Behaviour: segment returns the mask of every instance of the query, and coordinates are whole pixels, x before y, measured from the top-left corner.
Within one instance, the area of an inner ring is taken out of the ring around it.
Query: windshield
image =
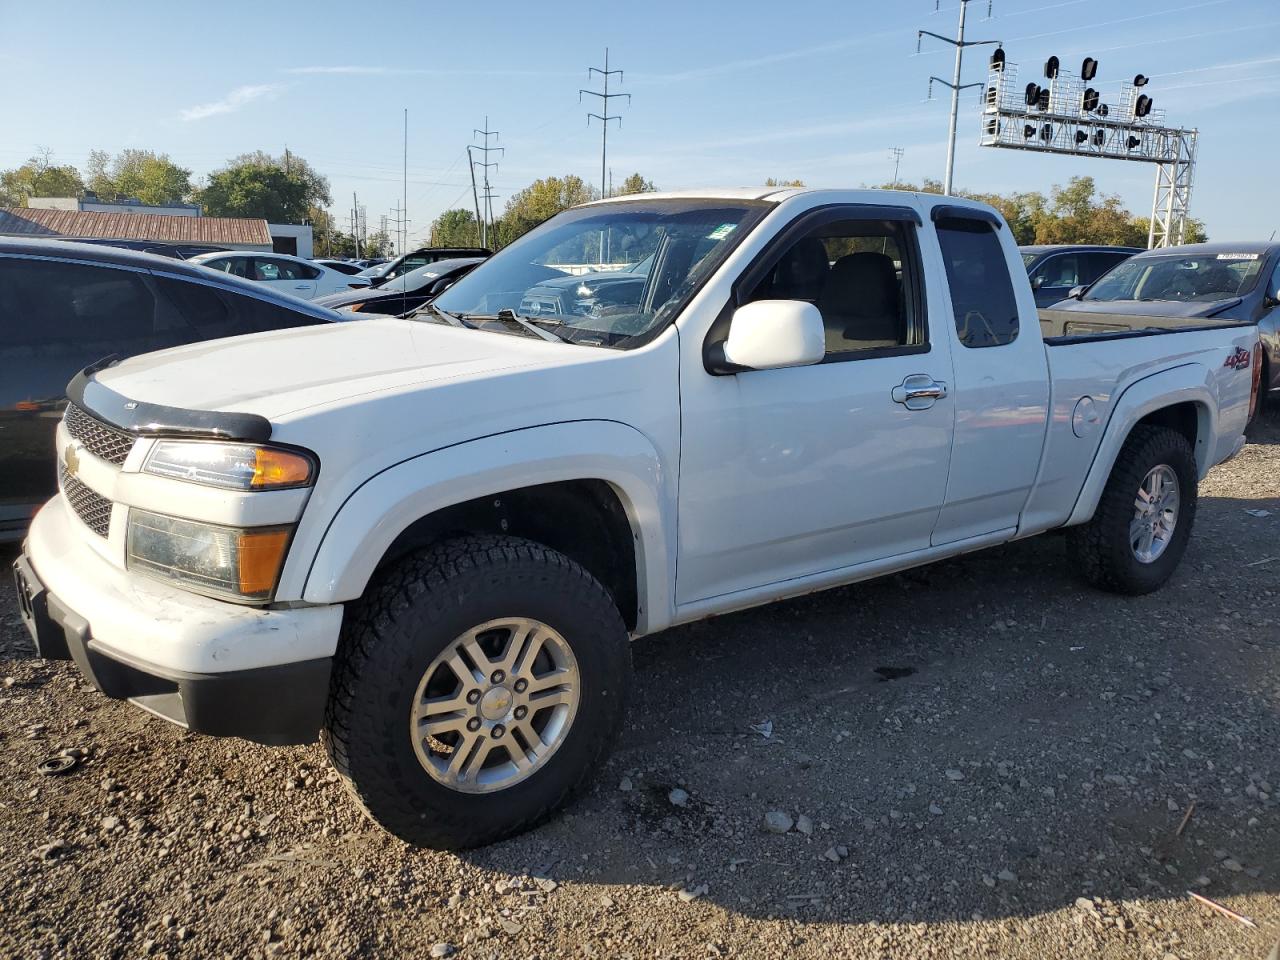
[[[1081,299],[1091,301],[1115,301],[1124,300],[1147,301],[1207,302],[1234,298],[1245,294],[1254,286],[1262,266],[1260,254],[1224,253],[1189,256],[1137,256],[1116,266],[1088,290]]]
[[[668,322],[771,206],[760,202],[680,199],[627,201],[577,208],[558,215],[478,266],[434,302],[441,311],[497,331],[520,333],[527,326],[498,320],[500,311],[547,328],[554,327],[558,338],[591,345],[625,346]]]

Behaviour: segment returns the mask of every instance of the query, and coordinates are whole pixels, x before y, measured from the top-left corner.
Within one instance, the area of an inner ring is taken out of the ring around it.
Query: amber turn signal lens
[[[291,530],[278,528],[258,531],[246,530],[239,533],[238,538],[239,580],[240,592],[247,597],[269,596],[274,589],[283,561]]]
[[[310,478],[311,468],[311,461],[304,456],[281,449],[259,447],[254,449],[255,460],[253,477],[250,485],[253,489],[301,485],[307,483]]]

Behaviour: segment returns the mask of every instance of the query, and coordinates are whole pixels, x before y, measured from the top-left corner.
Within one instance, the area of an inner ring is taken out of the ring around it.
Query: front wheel
[[[335,660],[325,737],[332,761],[358,802],[376,822],[408,843],[441,848],[462,848],[489,843],[529,828],[553,813],[595,767],[620,727],[630,675],[629,641],[620,616],[608,592],[582,567],[555,551],[515,537],[464,537],[443,543],[391,566],[349,612]]]
[[[1163,585],[1173,573],[1186,549],[1197,506],[1197,470],[1191,444],[1182,434],[1164,427],[1140,426],[1134,429],[1118,456],[1092,520],[1068,531],[1069,552],[1085,579],[1097,587],[1117,593],[1136,595],[1151,592]]]

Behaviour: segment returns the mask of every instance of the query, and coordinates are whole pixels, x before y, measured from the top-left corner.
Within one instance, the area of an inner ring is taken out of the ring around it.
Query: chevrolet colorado
[[[225,339],[87,367],[69,384],[69,412],[58,431],[60,493],[37,514],[15,570],[23,612],[42,656],[71,658],[97,688],[196,731],[282,745],[321,738],[354,797],[379,824],[411,843],[448,847],[482,845],[546,818],[599,764],[622,719],[629,685],[629,640],[688,621],[872,577],[1062,527],[1081,574],[1103,589],[1142,594],[1171,577],[1190,537],[1199,479],[1239,449],[1258,387],[1257,326],[1211,319],[1162,331],[1157,320],[1101,332],[1042,331],[1018,249],[998,213],[976,202],[899,192],[786,189],[661,194],[591,203],[562,213],[495,255],[415,315]],[[652,258],[634,299],[591,298],[578,309],[521,311],[528,292],[555,274],[628,268]]]

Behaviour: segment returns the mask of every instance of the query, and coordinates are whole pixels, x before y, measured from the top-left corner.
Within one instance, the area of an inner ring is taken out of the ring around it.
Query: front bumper
[[[253,608],[197,596],[117,569],[85,544],[59,497],[39,512],[14,570],[21,614],[43,658],[71,659],[96,688],[111,698],[124,699],[195,732],[238,737],[270,744],[306,743],[315,740],[323,721],[331,664],[343,612],[340,605],[283,609]]]

